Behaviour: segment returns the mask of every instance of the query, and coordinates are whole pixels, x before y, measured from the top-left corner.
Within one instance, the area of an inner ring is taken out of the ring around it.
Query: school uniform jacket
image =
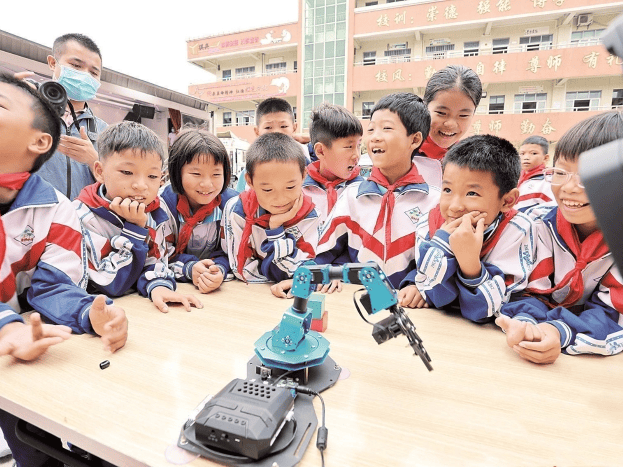
[[[547,322],[555,326],[560,333],[561,347],[565,353],[571,354],[590,353],[608,355],[619,353],[623,348],[623,282],[620,274],[613,261],[610,251],[584,265],[581,270],[583,286],[582,296],[575,303],[562,306],[571,291],[569,285],[545,295],[543,291],[554,288],[576,265],[577,259],[559,232],[557,217],[558,207],[550,211],[536,226],[538,236],[537,253],[537,263],[531,275],[526,294],[515,298],[502,308],[502,313],[510,317],[534,323]]]
[[[0,327],[12,321],[23,321],[17,313],[33,308],[55,323],[70,326],[75,333],[94,333],[89,318],[89,309],[95,297],[86,293],[87,273],[82,260],[84,253],[80,223],[70,201],[37,175],[33,174],[25,183],[6,214],[2,215],[6,241],[5,257],[0,269],[1,292],[2,298],[0,305]]]
[[[398,286],[409,270],[415,268],[415,230],[417,222],[439,203],[440,187],[429,184],[424,171],[420,170],[419,163],[415,161],[416,166],[426,182],[406,185],[396,188],[393,194],[395,203],[391,220],[386,216],[380,229],[374,233],[374,229],[381,209],[382,198],[386,191],[384,187],[370,180],[346,187],[323,226],[317,253],[316,264],[343,264],[349,262],[364,262],[373,261],[380,266],[394,287]],[[391,223],[391,238],[389,244],[386,240],[386,230]]]
[[[177,211],[178,195],[172,191],[171,185],[166,185],[160,196],[163,201],[162,206],[166,209],[172,234],[166,240],[171,246],[167,249],[172,250],[174,257],[169,258],[169,267],[173,272],[177,281],[192,281],[192,268],[198,260],[211,259],[221,270],[225,278],[230,272],[229,260],[221,245],[221,222],[223,210],[227,201],[238,194],[235,190],[228,188],[221,196],[221,202],[210,215],[196,225],[184,253],[175,256],[175,250],[180,231],[185,222],[183,216]]]
[[[525,289],[536,257],[536,239],[533,220],[517,211],[506,214],[501,214],[485,229],[483,247],[481,254],[481,273],[479,277],[471,279],[465,278],[461,273],[459,265],[449,241],[450,234],[439,228],[432,236],[429,227],[429,219],[425,218],[418,226],[417,241],[417,269],[410,271],[400,287],[415,284],[429,305],[439,308],[447,307],[454,308],[458,305],[463,316],[475,322],[485,322],[498,315],[503,304],[507,302],[511,293],[516,293]]]
[[[308,174],[303,182],[302,190],[304,194],[308,195],[312,200],[321,219],[320,229],[329,214],[328,209],[328,195],[326,187],[322,183],[315,180]],[[348,186],[362,182],[365,179],[359,175],[351,180],[345,180],[334,187],[338,195],[338,199],[344,189]]]
[[[253,251],[253,256],[246,259],[242,276],[238,270],[238,255],[242,234],[246,223],[246,219],[240,195],[230,199],[225,206],[222,221],[222,248],[227,253],[232,271],[237,278],[252,283],[278,282],[292,277],[298,266],[305,261],[314,258],[318,241],[318,226],[321,219],[315,207],[301,221],[285,229],[281,226],[275,229],[265,229],[257,225],[253,225],[250,237],[250,245]],[[256,213],[256,217],[268,214],[261,206]]]
[[[543,173],[540,172],[533,175],[518,185],[519,193],[519,198],[514,208],[520,211],[525,212],[529,209],[535,206],[546,203],[555,203],[555,199],[551,187],[551,183],[545,180]]]
[[[126,221],[113,212],[104,207],[96,207],[77,199],[72,202],[83,226],[87,253],[90,284],[100,291],[110,296],[121,296],[135,287],[141,295],[151,297],[151,291],[158,286],[163,286],[172,290],[176,290],[176,283],[172,272],[168,266],[167,258],[172,252],[166,249],[170,248],[165,239],[173,235],[166,210],[162,206],[147,214],[146,229]],[[103,198],[102,185],[97,193]],[[151,241],[150,230],[154,233],[155,240]]]

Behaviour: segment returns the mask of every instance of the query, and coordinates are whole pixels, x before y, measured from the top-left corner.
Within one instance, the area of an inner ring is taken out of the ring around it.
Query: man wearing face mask
[[[39,170],[38,174],[71,200],[75,199],[84,187],[95,182],[92,173],[92,167],[97,158],[96,142],[98,135],[108,126],[104,121],[96,117],[86,103],[94,98],[99,87],[102,68],[101,54],[97,45],[88,37],[80,34],[67,34],[55,39],[52,54],[47,57],[49,67],[53,72],[53,79],[59,82],[67,91],[68,103],[62,122],[62,135],[58,150]]]

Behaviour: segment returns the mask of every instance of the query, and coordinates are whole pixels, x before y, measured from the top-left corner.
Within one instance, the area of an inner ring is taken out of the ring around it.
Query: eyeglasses
[[[548,168],[543,171],[543,173],[545,180],[556,186],[565,184],[569,182],[574,175],[577,179],[576,182],[578,187],[583,189],[585,188],[583,184],[580,179],[579,174],[574,172],[569,172],[563,169],[557,168]]]

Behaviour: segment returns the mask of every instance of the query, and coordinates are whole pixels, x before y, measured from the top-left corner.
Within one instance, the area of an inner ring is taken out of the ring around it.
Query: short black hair
[[[469,97],[477,108],[482,96],[482,84],[478,76],[472,69],[462,65],[449,65],[444,68],[434,73],[427,83],[424,95],[424,100],[427,105],[434,100],[435,96],[438,92],[447,90],[458,89]]]
[[[516,149],[508,140],[495,136],[486,134],[472,136],[458,142],[451,147],[442,160],[442,167],[443,171],[448,164],[454,164],[462,168],[467,168],[473,171],[487,172],[492,174],[494,182],[499,189],[500,197],[517,187],[521,171],[520,159]]]
[[[612,110],[601,113],[586,119],[578,123],[568,130],[561,138],[556,145],[553,160],[554,165],[559,157],[570,162],[575,162],[582,153],[586,151],[608,143],[615,140],[623,138],[623,112],[619,110]]]
[[[290,136],[276,132],[260,135],[250,146],[246,155],[246,171],[250,178],[253,179],[255,167],[259,164],[274,161],[283,163],[292,162],[298,163],[302,174],[305,174],[306,160],[301,144],[296,141]]]
[[[230,161],[227,150],[221,141],[214,135],[204,130],[196,129],[189,129],[179,133],[169,152],[168,164],[168,168],[171,186],[174,192],[180,194],[185,194],[183,187],[181,173],[182,167],[196,159],[206,158],[206,160],[212,160],[214,164],[221,164],[223,168],[224,183],[220,193],[223,193],[227,188],[230,182],[231,176],[231,168]]]
[[[144,156],[149,153],[155,153],[159,155],[164,165],[165,158],[165,151],[163,143],[154,131],[139,123],[130,121],[124,121],[108,126],[99,136],[97,142],[98,155],[100,160],[104,160],[113,153],[118,153],[127,150],[137,150]]]
[[[87,36],[77,33],[69,33],[61,36],[55,39],[53,44],[52,51],[54,57],[58,58],[64,53],[65,49],[65,44],[70,41],[75,41],[87,49],[93,52],[97,53],[101,61],[102,57],[101,52],[99,48],[92,39]]]
[[[257,106],[256,113],[256,125],[259,125],[261,118],[266,115],[272,113],[284,112],[289,114],[291,118],[293,123],[295,119],[293,109],[291,105],[286,100],[279,98],[272,97],[264,100]]]
[[[411,93],[400,92],[387,95],[380,99],[373,108],[370,118],[377,111],[387,109],[397,114],[407,131],[407,135],[412,135],[418,132],[422,133],[422,142],[427,138],[430,130],[431,118],[427,107],[421,98],[415,94]]]
[[[350,112],[345,108],[341,106],[328,103],[322,103],[312,111],[309,130],[312,146],[319,142],[330,148],[334,140],[358,135],[363,136],[363,128],[361,122]]]
[[[527,138],[521,143],[520,147],[524,145],[533,144],[538,145],[542,148],[543,154],[548,154],[549,146],[548,140],[544,138],[544,137],[536,135],[534,135]]]
[[[0,82],[15,86],[20,89],[31,97],[32,103],[30,107],[34,114],[32,127],[44,133],[49,134],[52,138],[52,145],[48,151],[40,155],[35,161],[29,173],[35,173],[55,152],[59,144],[61,133],[61,129],[60,120],[55,110],[47,100],[41,97],[39,93],[24,81],[16,78],[12,75],[4,73],[0,73]]]

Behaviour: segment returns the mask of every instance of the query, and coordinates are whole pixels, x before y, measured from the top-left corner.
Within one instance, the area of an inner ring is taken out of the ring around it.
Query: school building
[[[299,129],[307,127],[312,108],[324,101],[344,105],[362,120],[365,130],[371,109],[381,97],[391,92],[408,91],[422,96],[429,77],[436,71],[450,64],[463,64],[475,70],[483,84],[483,98],[472,121],[470,134],[490,133],[502,136],[517,144],[530,135],[542,135],[554,143],[571,126],[595,113],[623,105],[623,60],[609,54],[600,42],[600,35],[613,19],[623,12],[623,1],[588,0],[300,0],[298,21],[290,23],[187,41],[188,61],[214,74],[217,81],[189,86],[189,95],[217,104],[213,122],[218,132],[228,131],[250,142],[255,138],[253,130],[256,105],[264,99],[273,96],[284,98],[295,108]]]

